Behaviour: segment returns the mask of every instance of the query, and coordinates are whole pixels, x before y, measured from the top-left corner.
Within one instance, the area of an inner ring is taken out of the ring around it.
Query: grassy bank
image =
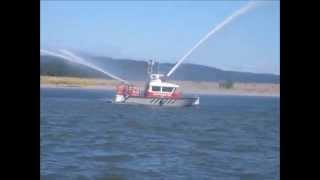
[[[41,81],[41,85],[46,85],[65,86],[75,86],[79,87],[98,86],[115,86],[120,83],[119,82],[114,80],[98,79],[84,78],[68,77],[64,77],[46,76],[40,76]]]
[[[205,94],[219,94],[242,95],[251,95],[274,96],[279,96],[280,90],[280,84],[255,83],[234,83],[233,87],[229,89],[219,87],[219,83],[215,82],[205,82],[183,81],[169,81],[180,85],[181,89],[184,93]],[[83,78],[67,77],[40,76],[41,80],[41,86],[60,87],[75,87],[92,88],[115,89],[115,86],[119,84],[119,81],[114,80],[100,79]],[[144,86],[144,82],[140,81],[131,82],[141,88],[145,87]]]

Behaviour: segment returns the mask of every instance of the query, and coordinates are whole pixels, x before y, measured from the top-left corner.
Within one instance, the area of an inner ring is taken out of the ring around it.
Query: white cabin
[[[161,79],[162,76],[163,78],[163,74],[151,74],[150,77],[150,79],[146,87],[146,91],[150,94],[157,96],[170,96],[174,93],[177,88],[180,86],[172,83],[163,82]]]

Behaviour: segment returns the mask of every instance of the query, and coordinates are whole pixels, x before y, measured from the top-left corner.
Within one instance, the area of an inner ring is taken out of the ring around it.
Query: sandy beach
[[[210,95],[226,95],[249,96],[265,96],[280,97],[280,84],[258,83],[234,83],[234,87],[230,89],[220,88],[218,82],[209,82],[179,81],[169,81],[180,85],[180,89],[183,93],[187,94]],[[64,77],[40,76],[41,83],[40,84],[41,87],[52,88],[79,88],[92,89],[111,90],[115,90],[115,87],[120,83],[116,80],[96,79],[86,78]],[[133,81],[132,83],[136,85],[141,88],[143,88],[145,82],[141,81]]]

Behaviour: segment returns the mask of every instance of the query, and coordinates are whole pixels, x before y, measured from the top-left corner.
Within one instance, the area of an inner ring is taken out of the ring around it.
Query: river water
[[[102,90],[89,90],[73,88],[41,88],[41,179],[132,179],[136,180],[151,179],[168,179],[173,180],[186,179],[261,180],[272,180],[279,179],[279,112],[279,97],[218,96],[201,96],[200,106],[196,107],[175,108],[132,105],[120,105],[108,103],[108,99],[112,98],[114,92]]]

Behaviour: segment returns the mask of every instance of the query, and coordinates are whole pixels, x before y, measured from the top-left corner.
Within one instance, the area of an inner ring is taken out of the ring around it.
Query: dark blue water
[[[256,180],[274,180],[279,178],[279,98],[261,97],[217,96],[201,96],[200,107],[174,108],[141,106],[129,105],[117,105],[108,103],[107,99],[112,98],[113,92],[98,90],[64,89],[49,89],[41,88],[41,179],[132,179],[136,180],[151,179],[168,179],[177,180],[181,179]]]

